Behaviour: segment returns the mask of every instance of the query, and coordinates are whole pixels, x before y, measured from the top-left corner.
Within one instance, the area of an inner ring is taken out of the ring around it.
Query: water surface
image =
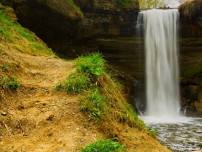
[[[188,152],[197,151],[202,149],[202,118],[192,118],[182,117],[174,120],[164,119],[154,119],[150,117],[142,117],[142,118],[148,126],[157,131],[157,137],[161,142],[163,144],[167,146],[175,152]]]

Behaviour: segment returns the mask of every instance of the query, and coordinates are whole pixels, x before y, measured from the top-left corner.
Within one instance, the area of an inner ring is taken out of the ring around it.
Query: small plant
[[[82,96],[80,100],[80,107],[81,111],[87,112],[89,113],[91,117],[96,118],[101,118],[104,113],[104,112],[106,108],[105,98],[103,96],[98,88],[94,88],[96,89],[92,89],[87,92],[86,95]]]
[[[20,84],[16,77],[1,76],[0,77],[0,88],[1,86],[4,90],[5,89],[15,90],[20,87]]]
[[[56,88],[60,90],[61,89],[66,91],[67,93],[74,94],[80,93],[85,90],[89,88],[90,84],[90,80],[86,74],[80,72],[76,72],[74,73],[73,73],[63,82],[59,84]]]
[[[155,129],[148,127],[147,128],[149,135],[155,138],[156,138],[156,137],[158,133],[159,132]]]
[[[80,151],[83,152],[126,152],[125,147],[121,144],[115,141],[111,140],[102,140],[98,141],[94,143],[89,145]]]
[[[10,69],[11,68],[9,64],[5,63],[1,66],[2,71],[4,72],[8,72]]]
[[[104,74],[105,72],[105,60],[104,60],[102,55],[99,53],[95,53],[91,54],[87,56],[82,56],[76,59],[75,63],[76,69],[80,72],[85,73],[89,75],[96,76],[100,76]]]

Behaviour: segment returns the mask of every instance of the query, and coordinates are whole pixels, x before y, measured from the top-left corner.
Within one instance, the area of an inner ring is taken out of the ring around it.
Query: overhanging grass
[[[100,89],[98,88],[95,88],[91,89],[85,92],[85,94],[83,94],[80,98],[80,107],[81,111],[88,113],[91,118],[93,118],[98,119],[96,118],[101,118],[103,117],[105,112],[106,112],[106,100],[105,98],[100,91]]]
[[[13,47],[18,50],[22,52],[31,54],[35,55],[54,56],[54,54],[51,49],[48,48],[45,43],[44,43],[37,38],[34,33],[31,32],[25,28],[23,28],[20,24],[13,20],[5,14],[3,10],[0,10],[0,41],[6,42],[7,44],[8,45]]]
[[[89,56],[84,56],[78,57],[75,61],[75,66],[76,70],[80,72],[85,73],[91,76],[91,75],[96,77],[100,76],[104,74],[106,70],[106,65],[105,67],[106,63],[105,60],[104,60],[102,55],[99,53],[94,53],[92,54],[87,55]]]

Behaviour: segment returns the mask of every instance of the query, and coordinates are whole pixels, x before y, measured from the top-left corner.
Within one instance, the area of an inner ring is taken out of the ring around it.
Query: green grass
[[[140,129],[144,129],[144,123],[139,119],[132,106],[128,103],[123,95],[122,89],[118,82],[113,79],[109,74],[106,74],[107,69],[106,62],[103,58],[101,54],[97,53],[94,53],[87,56],[82,56],[75,60],[75,68],[76,68],[75,72],[70,75],[66,80],[60,83],[56,88],[64,90],[68,93],[73,94],[80,94],[80,107],[81,111],[87,113],[90,118],[101,119],[105,121],[116,121],[124,124],[128,124],[131,127],[136,127]]]
[[[70,94],[77,94],[83,92],[83,91],[88,89],[90,86],[90,81],[89,77],[85,74],[80,72],[74,72],[76,73],[72,73],[66,80],[62,82],[58,85],[55,87],[60,90],[61,89],[65,91]]]
[[[103,56],[99,53],[94,53],[90,54],[86,56],[82,56],[76,59],[75,64],[75,68],[76,66],[77,71],[88,74],[89,75],[96,76],[94,77],[100,76],[104,74],[106,69],[106,62],[103,58]]]
[[[3,89],[15,90],[19,88],[21,86],[19,82],[16,77],[9,77],[5,75],[4,76],[0,76],[0,87]]]
[[[85,95],[81,96],[80,101],[80,107],[81,111],[89,113],[89,115],[93,118],[100,118],[104,115],[106,108],[106,101],[104,96],[103,96],[98,88],[93,88],[95,89],[92,89],[86,92]]]
[[[10,45],[14,46],[19,50],[25,53],[29,53],[35,55],[36,55],[55,56],[52,50],[47,47],[46,44],[39,40],[34,33],[30,32],[28,29],[24,28],[18,23],[5,14],[3,10],[0,10],[0,41],[3,41],[8,43],[8,45]]]
[[[98,141],[94,143],[89,145],[80,151],[83,152],[126,152],[125,147],[121,144],[115,141],[111,140],[102,140]]]

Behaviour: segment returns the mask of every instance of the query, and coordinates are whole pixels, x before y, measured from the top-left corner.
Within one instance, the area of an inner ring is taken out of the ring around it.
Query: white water
[[[178,23],[179,15],[178,11],[174,9],[170,10],[151,9],[153,10],[142,11],[139,15],[143,18],[144,30],[145,47],[146,61],[146,96],[147,102],[145,115],[150,117],[154,117],[156,119],[160,119],[157,121],[168,119],[166,120],[170,120],[174,119],[180,115],[179,112],[180,108],[179,101],[179,84],[178,80],[179,76],[178,53],[178,47],[177,43],[178,33]]]

